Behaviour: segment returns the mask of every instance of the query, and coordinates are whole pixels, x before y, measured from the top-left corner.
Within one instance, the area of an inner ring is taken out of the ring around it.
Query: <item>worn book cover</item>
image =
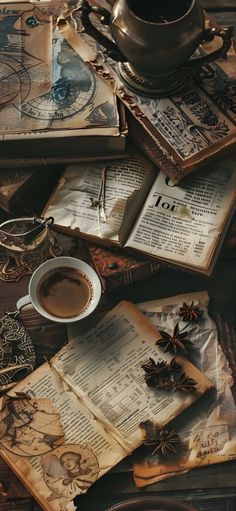
[[[38,199],[41,192],[45,194],[45,188],[47,188],[50,193],[56,185],[62,171],[63,166],[58,166],[56,170],[44,164],[44,166],[22,167],[18,165],[16,168],[6,168],[0,169],[0,208],[9,213],[16,213],[22,211],[34,211],[34,206]]]
[[[161,427],[192,405],[202,396],[213,388],[209,380],[181,353],[177,357],[163,351],[158,343],[162,335],[142,313],[131,302],[121,302],[91,329],[81,335],[81,331],[75,329],[73,339],[47,363],[43,365],[15,387],[13,391],[2,399],[0,430],[0,454],[31,492],[45,511],[71,511],[75,509],[72,500],[77,495],[83,494],[99,478],[142,443],[143,439],[139,422],[154,418]],[[173,385],[164,390],[148,385],[143,367],[149,363],[150,357],[160,362],[167,370],[174,367],[178,371],[172,381]]]
[[[96,271],[100,279],[103,291],[108,293],[113,292],[126,286],[148,278],[165,268],[161,263],[156,263],[152,260],[147,258],[129,255],[123,250],[116,249],[116,250],[90,243],[88,243],[87,246],[90,262]]]
[[[189,177],[177,186],[143,154],[137,148],[133,147],[128,158],[122,160],[67,167],[43,211],[43,216],[53,216],[55,228],[89,240],[98,244],[125,249],[128,253],[146,256],[161,263],[208,275],[212,273],[236,207],[236,188],[235,155],[230,158],[225,158]]]
[[[232,150],[236,142],[236,117],[234,105],[235,100],[236,60],[234,45],[229,50],[227,60],[222,58],[203,68],[200,75],[194,80],[189,77],[183,90],[174,96],[160,99],[150,98],[131,92],[121,80],[118,69],[117,63],[108,57],[103,47],[86,34],[82,34],[86,43],[93,49],[93,56],[88,62],[100,77],[109,84],[111,88],[123,102],[129,112],[130,135],[133,139],[156,164],[176,183],[192,172]],[[96,27],[107,35],[110,30],[96,20],[96,16],[90,15]],[[210,52],[219,47],[219,37],[212,43],[205,46],[204,52]],[[67,38],[72,40],[76,48],[76,41],[72,33],[68,31]],[[79,29],[81,28],[79,13],[76,17]]]

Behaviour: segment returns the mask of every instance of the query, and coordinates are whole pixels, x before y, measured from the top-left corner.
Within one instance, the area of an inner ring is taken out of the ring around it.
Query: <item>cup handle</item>
[[[217,36],[221,37],[222,41],[222,46],[218,49],[204,56],[190,60],[188,62],[186,67],[197,71],[203,66],[212,62],[219,58],[227,59],[227,53],[231,46],[232,42],[233,31],[233,27],[229,26],[221,29],[211,28],[206,29],[203,35],[202,42],[210,42]]]
[[[19,311],[24,307],[27,305],[31,304],[32,303],[29,295],[26,295],[22,297],[16,302],[16,306]]]
[[[102,7],[92,6],[89,4],[87,0],[83,0],[81,6],[76,10],[81,12],[80,16],[81,22],[83,26],[83,31],[89,35],[105,48],[108,56],[114,60],[123,62],[128,60],[124,56],[119,50],[116,44],[111,40],[103,34],[94,26],[89,17],[91,13],[95,13],[101,15],[101,20],[100,20],[103,25],[109,25],[110,19],[110,12],[106,9]]]

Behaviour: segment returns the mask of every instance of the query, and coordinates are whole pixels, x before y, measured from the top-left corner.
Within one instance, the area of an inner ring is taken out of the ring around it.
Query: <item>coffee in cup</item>
[[[69,257],[57,257],[46,262],[39,266],[32,275],[29,285],[29,294],[21,298],[17,303],[17,308],[20,309],[27,304],[32,303],[33,307],[42,315],[47,318],[59,322],[69,322],[76,321],[85,317],[93,311],[98,304],[101,294],[101,286],[97,275],[93,269],[85,262],[75,258]]]

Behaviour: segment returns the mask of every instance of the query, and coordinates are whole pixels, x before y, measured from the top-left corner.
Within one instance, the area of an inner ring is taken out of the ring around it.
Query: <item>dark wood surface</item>
[[[168,497],[192,504],[199,511],[234,511],[236,504],[236,461],[193,470],[187,474],[172,478],[157,484],[151,485],[141,490],[135,486],[132,475],[132,456],[125,461],[120,464],[93,485],[85,496],[80,496],[77,502],[79,511],[104,511],[109,505],[136,495],[156,495]],[[223,347],[235,377],[236,367],[235,352],[236,348],[235,329],[236,295],[236,257],[235,238],[231,236],[231,242],[225,245],[212,277],[207,278],[170,269],[166,270],[146,281],[132,285],[108,296],[103,296],[100,306],[101,310],[112,307],[122,299],[128,299],[134,302],[156,299],[187,292],[208,289],[210,297],[210,309],[218,324]],[[40,511],[38,505],[4,462],[0,458],[0,511]],[[58,350],[65,341],[65,331],[58,336],[49,331],[43,336],[37,323],[32,332],[36,348],[37,358],[37,364],[42,363],[44,355],[51,356]],[[7,283],[0,280],[0,312],[15,310],[16,300],[27,292],[29,276],[23,278],[17,283]],[[202,3],[207,7],[217,22],[224,24],[236,24],[235,0],[222,1],[214,0],[206,0]],[[83,247],[76,240],[73,254],[82,258],[86,257]],[[32,206],[35,213],[40,210],[41,205],[40,201]],[[224,340],[226,330],[230,341],[225,344]],[[6,214],[0,212],[0,217],[4,218]],[[45,191],[45,199],[50,189]],[[61,242],[70,243],[67,239]],[[27,326],[27,318],[24,318]]]

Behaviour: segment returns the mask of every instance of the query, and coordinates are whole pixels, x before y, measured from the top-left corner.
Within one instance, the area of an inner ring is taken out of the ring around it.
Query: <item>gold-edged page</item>
[[[150,419],[156,420],[160,427],[173,419],[195,401],[206,391],[211,388],[211,384],[207,378],[185,358],[176,357],[186,374],[197,382],[195,391],[191,393],[162,391],[148,386],[145,380],[142,364],[148,361],[150,357],[157,361],[163,360],[169,362],[174,358],[171,354],[163,352],[154,342],[160,337],[159,332],[145,316],[130,302],[121,302],[90,330],[82,336],[78,332],[66,347],[56,356],[52,360],[53,367],[84,403],[92,413],[97,414],[98,419],[115,437],[121,444],[133,450],[142,443],[142,432],[139,424],[144,421]]]
[[[92,484],[125,456],[128,452],[120,446],[103,426],[66,385],[54,370],[46,363],[15,387],[11,394],[19,398],[13,400],[7,418],[3,408],[1,412],[1,423],[0,454],[16,473],[21,480],[46,511],[71,511],[75,509],[72,500],[78,494],[85,493]],[[19,392],[27,394],[31,399],[25,399]],[[4,424],[10,424],[10,428],[4,431]],[[17,417],[12,412],[15,408],[17,412]],[[25,427],[21,426],[25,420]]]
[[[151,255],[159,259],[193,269],[200,272],[207,273],[219,244],[223,241],[225,233],[225,226],[231,218],[235,209],[236,187],[235,155],[230,158],[221,160],[190,177],[180,185],[174,185],[172,181],[160,171],[152,187],[142,210],[125,245]]]
[[[105,162],[92,162],[88,164],[72,165],[68,166],[59,183],[57,188],[50,198],[43,214],[53,216],[55,225],[85,236],[91,238],[107,240],[111,243],[122,244],[136,218],[156,175],[156,170],[153,164],[146,159],[141,153],[134,151],[129,157],[121,161],[117,160]]]
[[[188,355],[191,361],[202,371],[207,374],[214,386],[215,391],[209,400],[205,399],[204,404],[199,402],[172,423],[172,427],[179,435],[181,448],[178,455],[170,456],[165,459],[160,457],[158,453],[152,454],[154,446],[141,461],[134,461],[134,478],[137,486],[142,487],[185,472],[194,468],[236,459],[236,439],[235,422],[236,408],[231,388],[233,384],[233,375],[219,341],[219,336],[216,324],[209,315],[208,310],[209,295],[204,291],[175,296],[159,300],[148,301],[137,305],[157,328],[167,331],[172,332],[178,319],[181,330],[187,329],[189,340],[193,343]],[[183,320],[179,314],[184,307],[194,308],[199,317],[197,321],[188,322]]]

